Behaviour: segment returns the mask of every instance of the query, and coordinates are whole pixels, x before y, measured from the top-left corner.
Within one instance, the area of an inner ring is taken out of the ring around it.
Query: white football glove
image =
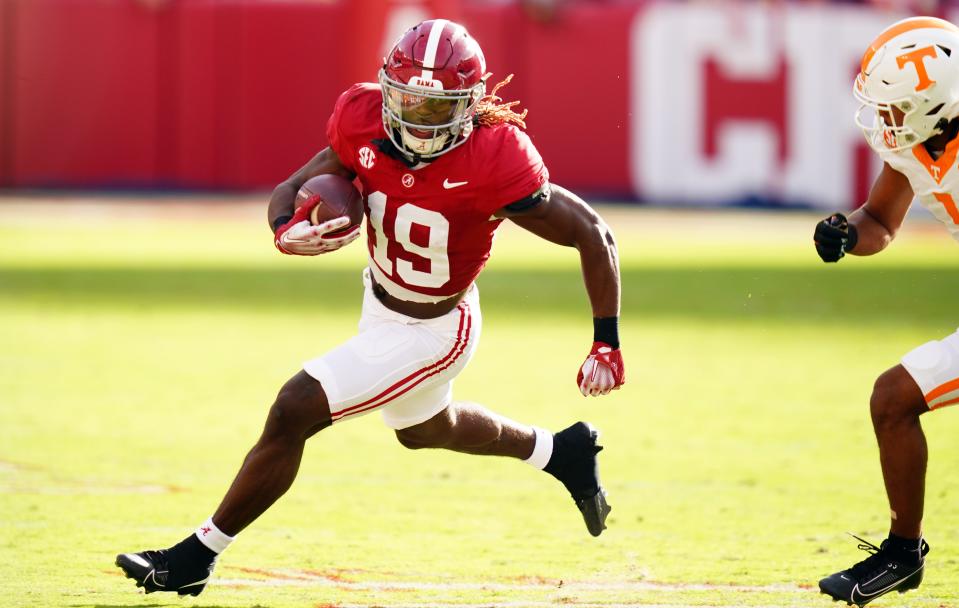
[[[275,244],[280,251],[287,254],[312,256],[330,252],[341,248],[357,239],[360,235],[360,226],[358,225],[347,233],[333,237],[326,234],[341,229],[351,224],[348,216],[341,216],[315,226],[306,220],[278,230],[275,239]]]

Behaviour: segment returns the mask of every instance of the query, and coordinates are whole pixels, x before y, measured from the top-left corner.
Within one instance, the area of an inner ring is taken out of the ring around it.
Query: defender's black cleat
[[[182,596],[187,595],[198,596],[204,589],[212,573],[216,560],[216,554],[200,542],[194,534],[169,549],[118,554],[114,563],[123,570],[127,578],[131,578],[148,593],[159,591],[175,592]]]
[[[606,527],[605,521],[612,508],[606,503],[606,493],[600,482],[596,455],[604,448],[596,444],[599,434],[591,425],[585,422],[579,422],[553,435],[553,453],[544,470],[562,482],[571,495],[577,507],[582,514],[589,533],[594,536],[599,536]]]
[[[892,591],[905,592],[917,588],[921,583],[924,572],[924,558],[930,547],[924,540],[920,540],[917,550],[894,550],[888,539],[878,547],[858,537],[853,536],[860,541],[859,548],[871,553],[870,557],[856,564],[849,569],[834,574],[819,581],[819,585],[821,592],[830,596],[836,601],[844,601],[849,605],[855,604],[861,608],[870,602]]]

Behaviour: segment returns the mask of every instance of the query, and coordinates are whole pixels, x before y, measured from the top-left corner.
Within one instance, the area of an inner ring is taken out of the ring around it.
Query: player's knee
[[[396,435],[397,439],[402,446],[409,449],[442,448],[448,443],[448,436],[434,430],[412,427],[407,429],[401,429],[396,431]]]
[[[265,431],[265,435],[298,436],[309,436],[331,423],[327,399],[320,383],[305,373],[301,371],[287,382],[281,389],[269,412]]]
[[[418,434],[408,432],[404,429],[395,431],[398,442],[405,448],[414,450],[435,447]]]
[[[902,366],[896,366],[881,374],[875,381],[870,401],[870,411],[874,428],[878,431],[894,428],[904,423],[913,423],[924,410],[924,405],[915,383]]]

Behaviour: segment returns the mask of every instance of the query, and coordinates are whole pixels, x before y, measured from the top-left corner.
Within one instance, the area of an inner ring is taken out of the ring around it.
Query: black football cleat
[[[579,422],[553,435],[553,453],[544,470],[560,480],[569,492],[583,517],[589,533],[594,537],[599,536],[606,527],[605,521],[612,508],[606,503],[606,492],[601,486],[596,455],[604,448],[596,444],[599,434],[591,425],[585,422]]]
[[[181,596],[189,595],[198,596],[204,589],[211,576],[216,560],[216,555],[192,535],[184,541],[169,549],[159,550],[151,550],[135,553],[118,554],[114,564],[123,570],[127,578],[133,579],[138,587],[142,587],[147,594],[158,591],[175,592]]]
[[[878,547],[854,535],[860,542],[859,547],[872,555],[848,569],[831,575],[819,581],[819,586],[822,593],[831,596],[834,601],[844,601],[850,606],[854,604],[861,608],[870,602],[892,591],[897,591],[901,594],[918,587],[923,579],[924,569],[924,558],[929,550],[929,545],[922,539],[918,549],[904,554],[892,551],[887,539]],[[918,555],[912,556],[907,553],[917,553]]]

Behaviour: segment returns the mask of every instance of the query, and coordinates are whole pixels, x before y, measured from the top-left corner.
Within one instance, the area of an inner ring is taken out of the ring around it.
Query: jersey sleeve
[[[886,150],[882,150],[877,153],[881,160],[895,170],[905,175],[910,182],[911,187],[913,184],[913,179],[910,177],[914,167],[913,162],[908,157],[913,155],[908,151],[909,156],[895,152]]]
[[[352,145],[351,128],[358,123],[356,116],[357,108],[356,99],[362,91],[361,85],[355,85],[341,94],[337,100],[332,113],[328,120],[326,132],[329,145],[337,155],[343,165],[355,173],[357,169],[352,165],[356,155]]]
[[[526,198],[538,191],[548,180],[548,172],[542,158],[527,134],[518,128],[511,125],[501,126],[502,136],[498,139],[496,168],[493,174],[495,188],[486,193],[479,202],[482,213],[492,214],[510,204]]]

